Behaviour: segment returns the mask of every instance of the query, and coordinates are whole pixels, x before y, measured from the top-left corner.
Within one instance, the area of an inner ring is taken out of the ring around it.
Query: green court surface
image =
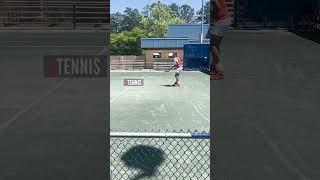
[[[211,82],[211,97],[212,103],[211,110],[213,130],[215,135],[216,157],[215,179],[230,179],[247,180],[251,179],[268,180],[297,180],[308,179],[313,180],[320,179],[319,157],[320,147],[319,141],[320,133],[319,109],[320,105],[320,70],[320,44],[289,32],[281,31],[236,31],[227,33],[222,43],[222,58],[225,70],[225,76],[224,80]]]
[[[88,54],[92,55],[104,53],[106,37],[105,33],[60,32],[44,31],[38,32],[32,31],[24,32],[20,31],[4,32],[0,31],[0,38],[0,143],[0,180],[25,179],[45,179],[49,180],[64,179],[103,179],[105,172],[105,150],[104,143],[106,118],[107,78],[68,79],[54,78],[44,78],[44,55],[52,54],[83,55]]]
[[[174,72],[134,72],[124,71],[122,72],[111,72],[110,78],[111,94],[110,100],[111,114],[111,131],[146,132],[179,132],[182,128],[184,133],[188,130],[195,131],[195,130],[208,132],[210,127],[210,83],[209,76],[200,72],[193,71],[185,71],[180,75],[181,87],[170,87],[175,81]],[[154,180],[155,179],[194,179],[205,180],[209,178],[210,172],[210,139],[154,138],[117,138],[111,137],[110,171],[111,179],[117,180],[128,179]],[[144,85],[139,87],[123,85],[123,79],[144,79]],[[126,161],[130,162],[130,166],[125,164]]]
[[[165,130],[188,130],[209,131],[210,121],[210,111],[210,83],[209,76],[200,72],[195,72],[188,71],[182,72],[180,79],[181,83],[181,87],[168,87],[175,82],[174,71],[169,72],[111,72],[110,78],[111,94],[110,100],[111,108],[111,127],[112,131],[117,130],[121,130],[130,131],[158,129]],[[123,86],[123,79],[144,79],[144,86],[135,87],[133,86]]]

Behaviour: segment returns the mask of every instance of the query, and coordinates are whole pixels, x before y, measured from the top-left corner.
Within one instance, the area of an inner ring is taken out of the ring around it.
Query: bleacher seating
[[[174,65],[174,63],[172,60],[171,62],[165,61],[157,61],[159,62],[154,62],[153,64],[153,68],[154,70],[158,70],[162,71],[167,70]]]
[[[91,27],[99,27],[106,28],[108,23],[110,22],[109,11],[110,6],[108,1],[102,0],[76,0],[78,1],[70,0],[1,0],[0,11],[0,27],[15,26],[24,27],[24,28],[28,27],[33,28],[39,26],[39,27],[43,26],[50,27],[56,26],[63,27],[69,27],[76,28],[84,26]]]
[[[145,61],[143,60],[111,60],[111,65],[110,63],[111,70],[120,70],[118,69],[125,70],[138,70],[145,69]]]

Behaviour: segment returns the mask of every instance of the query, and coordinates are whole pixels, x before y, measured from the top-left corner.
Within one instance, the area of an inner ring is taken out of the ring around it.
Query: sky
[[[187,4],[191,6],[191,7],[195,9],[195,11],[200,10],[202,5],[202,0],[110,0],[111,12],[112,13],[119,12],[123,12],[127,6],[133,9],[137,8],[140,12],[147,4],[152,4],[152,3],[160,1],[162,3],[170,4],[175,3],[179,5]],[[208,1],[209,0],[204,0],[204,2]]]

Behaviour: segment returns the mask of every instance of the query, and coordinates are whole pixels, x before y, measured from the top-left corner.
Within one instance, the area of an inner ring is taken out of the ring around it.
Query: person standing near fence
[[[213,11],[213,15],[211,19],[213,23],[213,25],[210,30],[211,34],[211,40],[212,46],[211,44],[212,59],[210,71],[211,71],[211,78],[212,80],[216,80],[223,79],[224,75],[224,69],[221,62],[220,51],[220,47],[222,40],[224,37],[231,24],[231,17],[228,11],[226,0],[214,0],[212,5]]]

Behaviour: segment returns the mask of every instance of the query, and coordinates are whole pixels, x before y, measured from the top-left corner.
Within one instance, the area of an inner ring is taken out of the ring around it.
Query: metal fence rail
[[[70,0],[32,0],[28,1],[24,0],[3,0],[0,4],[0,28],[22,28],[26,29],[27,28],[34,29],[38,27],[46,27],[68,29],[93,28],[108,29],[108,25],[110,21],[109,10],[110,6],[109,2],[102,0],[76,0],[78,1]]]
[[[184,132],[179,132],[170,133],[158,132],[111,132],[110,135],[111,139],[110,160],[110,173],[111,179],[115,180],[152,179],[166,180],[183,179],[189,179],[206,180],[210,178],[210,134],[205,132]]]

